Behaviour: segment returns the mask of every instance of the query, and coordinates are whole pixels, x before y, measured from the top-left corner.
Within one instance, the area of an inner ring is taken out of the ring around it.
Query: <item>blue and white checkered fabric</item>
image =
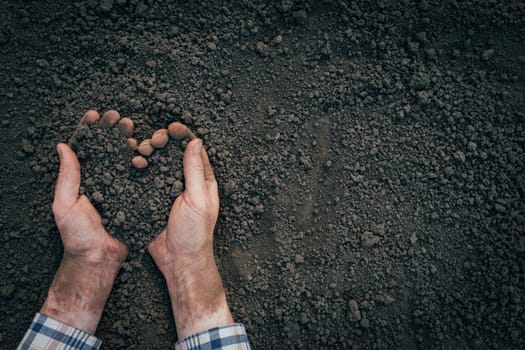
[[[225,326],[214,328],[208,330],[191,336],[179,341],[175,345],[175,350],[210,350],[214,349],[229,350],[250,350],[250,347],[248,339],[244,326],[241,324],[231,324]]]
[[[91,350],[98,350],[103,342],[94,336],[86,332],[58,321],[39,313],[37,313],[30,327],[21,342],[18,348],[20,350]],[[210,350],[214,349],[231,350],[250,350],[249,341],[243,324],[231,324],[220,327],[213,328],[189,337],[175,343],[175,350]]]
[[[30,327],[19,345],[18,349],[45,350],[49,349],[96,350],[100,348],[101,342],[98,338],[86,332],[65,324],[37,312]]]

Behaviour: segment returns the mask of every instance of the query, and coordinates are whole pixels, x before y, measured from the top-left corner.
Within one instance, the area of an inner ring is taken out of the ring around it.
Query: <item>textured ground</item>
[[[14,349],[43,300],[61,258],[61,246],[50,208],[57,168],[56,143],[67,142],[84,111],[114,109],[136,121],[139,140],[173,121],[184,121],[206,142],[221,187],[221,213],[216,233],[216,252],[235,318],[246,324],[254,348],[431,349],[523,349],[525,345],[525,5],[523,1],[262,1],[207,2],[114,0],[24,2],[3,0],[0,15],[0,163],[0,239],[4,248],[0,251],[0,345]],[[130,256],[116,283],[97,333],[107,349],[168,348],[176,339],[167,292],[162,278],[144,248],[164,225],[171,200],[180,190],[182,144],[173,143],[155,154],[147,171],[128,170],[117,139],[107,131],[83,139],[84,190],[96,203],[111,231],[130,246]],[[115,160],[125,164],[117,170]]]

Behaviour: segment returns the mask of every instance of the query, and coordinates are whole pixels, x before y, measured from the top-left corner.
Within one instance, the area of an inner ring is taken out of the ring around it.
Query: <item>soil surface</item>
[[[216,234],[216,255],[235,319],[245,324],[254,349],[525,349],[525,3],[521,1],[392,0],[364,1],[215,1],[105,0],[40,2],[3,0],[0,13],[0,165],[3,171],[0,180],[0,342],[2,350],[15,348],[42,302],[61,259],[62,247],[52,216],[51,205],[58,164],[55,144],[68,141],[86,109],[115,109],[136,122],[136,136],[140,141],[175,120],[187,124],[205,143],[220,186],[221,208]],[[154,152],[145,171],[130,167],[131,155],[116,130],[84,126],[76,146],[82,166],[82,189],[98,208],[109,231],[128,245],[131,252],[116,282],[97,332],[105,349],[166,349],[177,340],[164,280],[145,248],[164,227],[172,200],[183,190],[182,161],[183,143],[171,140],[166,148]]]

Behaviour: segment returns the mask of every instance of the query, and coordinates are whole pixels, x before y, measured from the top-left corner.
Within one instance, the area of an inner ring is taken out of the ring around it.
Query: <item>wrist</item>
[[[46,299],[40,311],[43,314],[66,324],[93,334],[97,327],[105,305],[110,293],[115,279],[122,263],[116,260],[94,261],[85,258],[69,256],[65,254],[50,288]]]
[[[222,282],[213,254],[203,257],[194,260],[188,264],[178,264],[177,270],[165,275],[176,325],[178,337],[182,339],[194,334],[204,331],[211,328],[233,323],[233,319],[230,312]]]

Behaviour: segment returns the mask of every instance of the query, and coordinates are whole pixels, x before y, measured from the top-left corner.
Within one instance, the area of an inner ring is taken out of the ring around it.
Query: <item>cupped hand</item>
[[[66,144],[59,144],[57,148],[60,159],[60,169],[56,185],[53,211],[57,227],[60,233],[64,248],[64,252],[62,261],[50,288],[45,302],[41,309],[41,313],[89,333],[94,333],[99,322],[103,309],[121,265],[127,255],[127,250],[126,246],[109,235],[102,225],[101,217],[85,195],[79,195],[80,181],[80,165],[74,152]]]
[[[150,244],[149,250],[161,271],[165,274],[176,274],[188,264],[193,264],[204,259],[213,258],[213,232],[218,217],[219,205],[218,187],[206,151],[202,148],[202,140],[196,139],[188,144],[185,151],[183,161],[185,181],[185,190],[175,201],[171,209],[166,229]]]
[[[100,215],[85,195],[79,195],[80,183],[80,164],[75,154],[70,147],[64,144],[58,144],[57,149],[60,159],[59,173],[56,185],[53,206],[53,212],[56,224],[61,236],[64,247],[64,257],[81,259],[94,263],[104,261],[122,263],[128,253],[125,245],[109,235],[103,226]]]
[[[167,228],[150,244],[148,249],[154,260],[166,279],[179,338],[183,338],[196,333],[233,322],[213,253],[213,234],[219,211],[219,199],[217,183],[206,152],[200,139],[193,139],[186,147],[183,159],[185,190],[174,202],[169,216]]]

